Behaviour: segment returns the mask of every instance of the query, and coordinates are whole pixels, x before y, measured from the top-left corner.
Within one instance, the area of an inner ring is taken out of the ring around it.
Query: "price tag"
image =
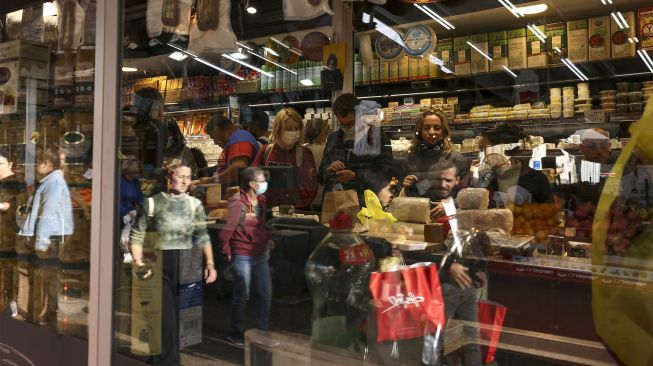
[[[604,123],[605,121],[605,114],[603,110],[589,110],[584,112],[585,122],[588,123]]]

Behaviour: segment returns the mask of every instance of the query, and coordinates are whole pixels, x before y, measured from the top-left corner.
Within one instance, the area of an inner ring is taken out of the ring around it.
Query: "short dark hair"
[[[334,102],[332,108],[333,112],[336,117],[342,117],[355,112],[355,108],[359,103],[358,98],[353,94],[349,93],[345,93],[337,97]]]
[[[221,113],[217,113],[212,115],[212,116],[206,124],[204,129],[207,134],[218,129],[223,130],[233,124],[231,120],[222,114]]]
[[[208,162],[205,157],[204,153],[198,148],[197,147],[193,147],[189,149],[192,154],[198,169],[202,169],[208,167]]]
[[[326,126],[327,122],[320,118],[313,118],[306,124],[305,131],[305,137],[308,142],[312,142],[323,134],[324,130]]]
[[[270,118],[268,114],[263,111],[259,110],[254,110],[251,114],[251,120],[247,122],[250,125],[265,131],[269,131]]]
[[[249,189],[249,182],[254,181],[257,175],[261,174],[265,175],[264,171],[260,168],[256,167],[250,167],[243,169],[240,173],[241,178],[240,183],[240,188],[245,190]]]
[[[163,102],[163,97],[160,92],[156,89],[151,87],[147,87],[137,91],[135,94],[134,112],[135,112],[137,119],[141,120],[145,119],[149,119],[151,115],[152,108],[155,102]]]
[[[448,159],[440,159],[430,170],[432,171],[439,172],[448,170],[453,168],[456,172],[455,174],[457,178],[460,174],[458,167],[452,160]]]
[[[37,152],[37,157],[38,155],[37,161],[38,163],[47,161],[51,163],[55,170],[60,169],[61,163],[60,156],[57,151],[51,148],[39,148]]]

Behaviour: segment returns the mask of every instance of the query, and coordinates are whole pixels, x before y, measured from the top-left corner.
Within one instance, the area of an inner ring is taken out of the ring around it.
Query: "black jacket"
[[[450,160],[456,165],[458,172],[460,183],[456,186],[452,192],[452,196],[456,197],[457,191],[466,186],[467,178],[469,170],[469,161],[459,153],[454,151],[448,154],[441,152],[438,154],[432,154],[422,153],[418,151],[410,154],[407,158],[403,176],[413,175],[417,176],[419,181],[426,179],[433,182],[436,178],[436,172],[433,167],[441,161]],[[432,189],[425,192],[421,197],[427,197],[434,201],[438,201],[442,198]],[[417,189],[414,184],[407,191],[408,195],[414,197],[420,197]]]

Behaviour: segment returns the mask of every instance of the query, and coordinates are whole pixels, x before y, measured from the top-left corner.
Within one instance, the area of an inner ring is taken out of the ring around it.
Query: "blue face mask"
[[[258,188],[256,189],[256,193],[257,195],[261,195],[265,193],[267,190],[268,186],[268,182],[259,182],[258,184]]]

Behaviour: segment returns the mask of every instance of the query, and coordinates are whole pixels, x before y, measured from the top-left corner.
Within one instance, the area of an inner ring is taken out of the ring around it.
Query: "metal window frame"
[[[95,72],[95,91],[93,125],[93,163],[91,231],[90,284],[90,301],[88,321],[88,365],[108,366],[112,364],[114,337],[113,305],[114,251],[117,235],[116,231],[118,186],[117,181],[118,162],[117,158],[120,109],[120,70],[122,19],[123,0],[97,0]]]

